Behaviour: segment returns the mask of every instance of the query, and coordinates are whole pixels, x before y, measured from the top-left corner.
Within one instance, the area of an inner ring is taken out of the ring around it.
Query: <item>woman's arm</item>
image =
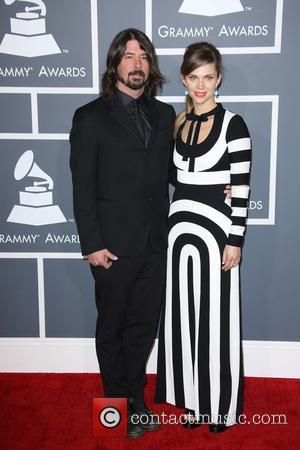
[[[243,119],[236,114],[231,120],[229,124],[226,136],[230,166],[231,192],[231,205],[232,213],[231,215],[232,223],[227,242],[223,255],[223,269],[226,271],[239,264],[241,256],[241,245],[242,247],[245,232],[249,193],[251,157],[251,141],[248,129]]]

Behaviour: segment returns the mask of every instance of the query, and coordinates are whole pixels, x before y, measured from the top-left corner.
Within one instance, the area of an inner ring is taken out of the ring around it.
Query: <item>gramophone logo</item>
[[[182,13],[206,16],[214,16],[244,11],[244,8],[239,0],[184,0],[178,12]]]
[[[28,57],[34,57],[61,53],[61,51],[52,35],[46,33],[46,4],[41,0],[4,0],[6,5],[11,5],[17,1],[20,2],[32,3],[36,6],[26,6],[24,11],[17,13],[16,16],[10,19],[11,33],[6,33],[0,46],[0,53]]]
[[[17,181],[21,180],[26,177],[31,177],[41,179],[43,181],[34,181],[32,185],[25,187],[25,190],[19,192],[19,205],[14,206],[6,222],[8,222],[31,225],[37,226],[67,222],[59,206],[53,204],[53,190],[54,184],[52,178],[41,169],[34,161],[34,155],[31,150],[27,150],[20,157],[15,167],[14,176]]]

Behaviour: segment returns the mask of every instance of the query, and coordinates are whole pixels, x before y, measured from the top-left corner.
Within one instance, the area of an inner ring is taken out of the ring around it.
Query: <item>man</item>
[[[96,349],[106,397],[127,397],[129,414],[128,427],[128,438],[141,437],[145,431],[159,428],[160,424],[144,402],[145,367],[156,333],[164,287],[167,240],[167,219],[169,207],[168,182],[173,169],[172,157],[175,114],[173,107],[155,99],[157,89],[162,87],[163,77],[160,72],[154,47],[145,34],[135,29],[127,29],[119,33],[112,42],[107,55],[107,69],[102,80],[102,95],[94,101],[78,109],[75,113],[70,137],[71,147],[70,165],[72,170],[74,211],[83,254],[90,264],[95,282],[96,300],[98,315],[96,330]],[[149,416],[149,424],[134,423],[130,420],[133,414]]]

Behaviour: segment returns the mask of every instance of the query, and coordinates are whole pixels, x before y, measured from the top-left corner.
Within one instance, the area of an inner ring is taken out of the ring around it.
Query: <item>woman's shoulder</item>
[[[228,109],[223,106],[225,113],[230,120],[230,123],[233,124],[245,124],[245,122],[243,118],[240,114],[234,112],[229,109]]]
[[[227,115],[228,119],[228,124],[226,136],[227,140],[237,139],[240,138],[249,137],[249,131],[245,121],[241,115],[233,112],[227,109],[225,109],[225,114]]]

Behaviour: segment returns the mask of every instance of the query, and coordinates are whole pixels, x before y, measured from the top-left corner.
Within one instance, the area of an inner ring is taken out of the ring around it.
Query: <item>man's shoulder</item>
[[[81,106],[75,111],[75,115],[88,118],[92,118],[93,116],[98,114],[104,111],[106,111],[107,105],[107,104],[103,99],[101,96],[97,98],[88,103]]]
[[[154,101],[154,103],[156,107],[159,112],[161,117],[162,117],[166,120],[172,122],[170,123],[174,124],[176,116],[175,110],[174,109],[172,105],[166,103],[155,98]]]
[[[169,104],[157,99],[158,98],[154,98],[153,100],[155,104],[156,107],[161,110],[161,111],[170,113],[170,114],[174,112],[174,110],[173,106]]]

